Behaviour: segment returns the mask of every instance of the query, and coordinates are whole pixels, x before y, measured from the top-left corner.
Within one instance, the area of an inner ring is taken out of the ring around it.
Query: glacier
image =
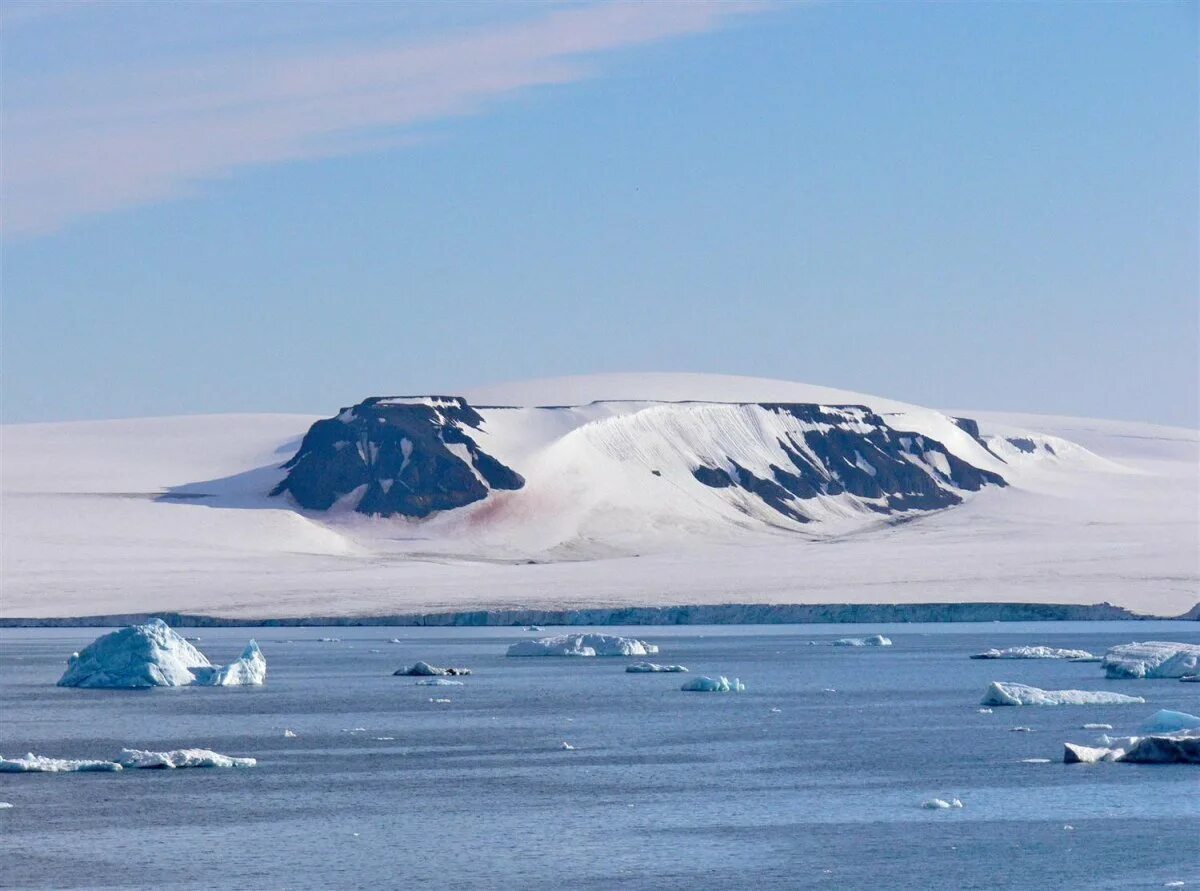
[[[683,673],[688,672],[687,667],[680,665],[666,665],[649,662],[638,662],[627,666],[625,670],[628,673]]]
[[[203,654],[160,619],[154,619],[144,624],[129,626],[97,638],[92,644],[69,658],[68,667],[58,682],[58,686],[94,688],[135,688],[185,686],[189,685],[212,686],[262,685],[266,676],[266,660],[252,639],[240,658],[226,666],[213,666]]]
[[[1036,706],[1137,704],[1146,702],[1143,698],[1104,691],[1059,690],[1046,690],[1017,683],[1001,682],[992,682],[979,703],[984,706]]]
[[[1180,678],[1197,673],[1200,669],[1200,645],[1158,641],[1147,641],[1120,645],[1109,649],[1103,658],[1102,664],[1108,678]]]
[[[739,693],[745,691],[745,686],[736,678],[731,682],[728,678],[721,676],[715,678],[704,676],[687,680],[681,687],[681,691],[692,692],[714,692],[725,693],[732,692]]]
[[[535,656],[571,656],[580,657],[603,656],[643,656],[657,654],[658,646],[636,639],[596,633],[585,633],[556,636],[516,642],[508,648],[506,655],[512,657]]]
[[[1100,661],[1098,657],[1085,650],[1056,648],[1045,646],[1016,646],[1001,649],[993,648],[981,653],[970,655],[971,659],[981,660],[1016,659],[1059,659],[1082,662]]]

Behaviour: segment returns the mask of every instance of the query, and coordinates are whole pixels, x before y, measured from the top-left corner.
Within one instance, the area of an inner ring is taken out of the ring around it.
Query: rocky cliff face
[[[484,499],[492,489],[519,489],[525,484],[522,476],[481,450],[469,432],[481,426],[483,418],[460,397],[386,398],[375,397],[342,411],[338,416],[315,423],[306,434],[296,455],[283,466],[290,472],[271,494],[289,493],[301,508],[325,511],[344,498],[354,499],[354,508],[361,513],[384,516],[398,515],[419,518],[441,511],[452,510]]]

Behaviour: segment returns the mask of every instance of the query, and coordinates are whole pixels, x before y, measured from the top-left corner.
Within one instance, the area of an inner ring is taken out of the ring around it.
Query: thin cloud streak
[[[595,75],[590,59],[600,53],[711,31],[733,16],[759,11],[763,5],[717,0],[694,3],[620,2],[556,10],[533,19],[415,45],[355,45],[272,58],[224,57],[172,68],[101,73],[87,83],[67,79],[31,84],[24,96],[10,85],[4,116],[4,233],[50,233],[81,217],[163,201],[193,193],[202,184],[251,166],[343,155],[362,150],[362,146],[398,145],[413,137],[406,127],[479,112],[493,102],[532,88],[576,82]]]

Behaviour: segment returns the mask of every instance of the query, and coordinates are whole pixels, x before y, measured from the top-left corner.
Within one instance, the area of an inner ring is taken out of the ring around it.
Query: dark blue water
[[[742,695],[680,693],[683,676],[625,674],[626,659],[507,659],[505,645],[527,635],[516,629],[200,629],[200,646],[215,663],[234,658],[253,634],[270,662],[266,688],[103,691],[55,688],[65,658],[101,632],[77,629],[0,631],[0,754],[111,758],[124,746],[157,749],[197,746],[260,759],[250,770],[127,771],[115,774],[0,775],[0,849],[0,886],[24,888],[680,888],[1157,888],[1172,880],[1200,884],[1200,767],[1061,764],[1062,742],[1094,740],[1081,724],[1102,721],[1127,734],[1159,707],[1200,713],[1200,686],[1170,681],[1107,681],[1096,664],[970,661],[967,655],[995,645],[1042,644],[1093,650],[1141,638],[1200,642],[1196,623],[1050,623],[874,626],[762,626],[606,629],[660,643],[659,661],[681,662],[697,673],[738,675],[749,689]],[[1145,696],[1147,705],[1001,709],[979,715],[978,702],[990,680],[1011,680],[1048,688],[1110,689]],[[463,687],[424,687],[390,672],[418,659],[473,668]],[[891,649],[859,650],[810,646],[807,641],[876,631],[893,637]],[[963,810],[926,811],[918,805],[932,796],[962,798]]]

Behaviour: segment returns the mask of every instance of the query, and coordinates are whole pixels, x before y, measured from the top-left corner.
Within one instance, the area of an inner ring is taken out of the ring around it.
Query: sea
[[[35,889],[602,889],[943,888],[1120,889],[1200,886],[1200,765],[1063,764],[1063,742],[1094,744],[1100,733],[1083,724],[1111,723],[1113,735],[1129,735],[1158,708],[1200,714],[1200,685],[1168,680],[1106,680],[1100,665],[1052,660],[978,661],[967,657],[992,647],[1038,644],[1092,651],[1136,640],[1200,641],[1194,621],[560,628],[284,627],[180,629],[216,664],[233,660],[253,636],[269,661],[267,684],[256,688],[180,688],[124,691],[58,688],[66,658],[111,628],[0,629],[0,754],[113,759],[123,747],[157,750],[197,747],[258,760],[246,769],[127,770],[117,773],[0,774],[0,865],[0,887]],[[510,658],[505,648],[525,638],[585,630],[638,637],[661,647],[653,661],[686,665],[690,674],[633,674],[623,670],[634,658]],[[996,679],[1055,689],[1110,690],[1145,697],[1145,705],[998,707],[982,714],[979,699]],[[461,686],[424,686],[392,672],[417,660],[472,669]],[[699,675],[739,678],[742,693],[683,693],[682,681]],[[892,639],[892,647],[849,648],[829,645],[836,638],[876,633]],[[962,808],[930,810],[921,805],[932,798],[961,800]]]

